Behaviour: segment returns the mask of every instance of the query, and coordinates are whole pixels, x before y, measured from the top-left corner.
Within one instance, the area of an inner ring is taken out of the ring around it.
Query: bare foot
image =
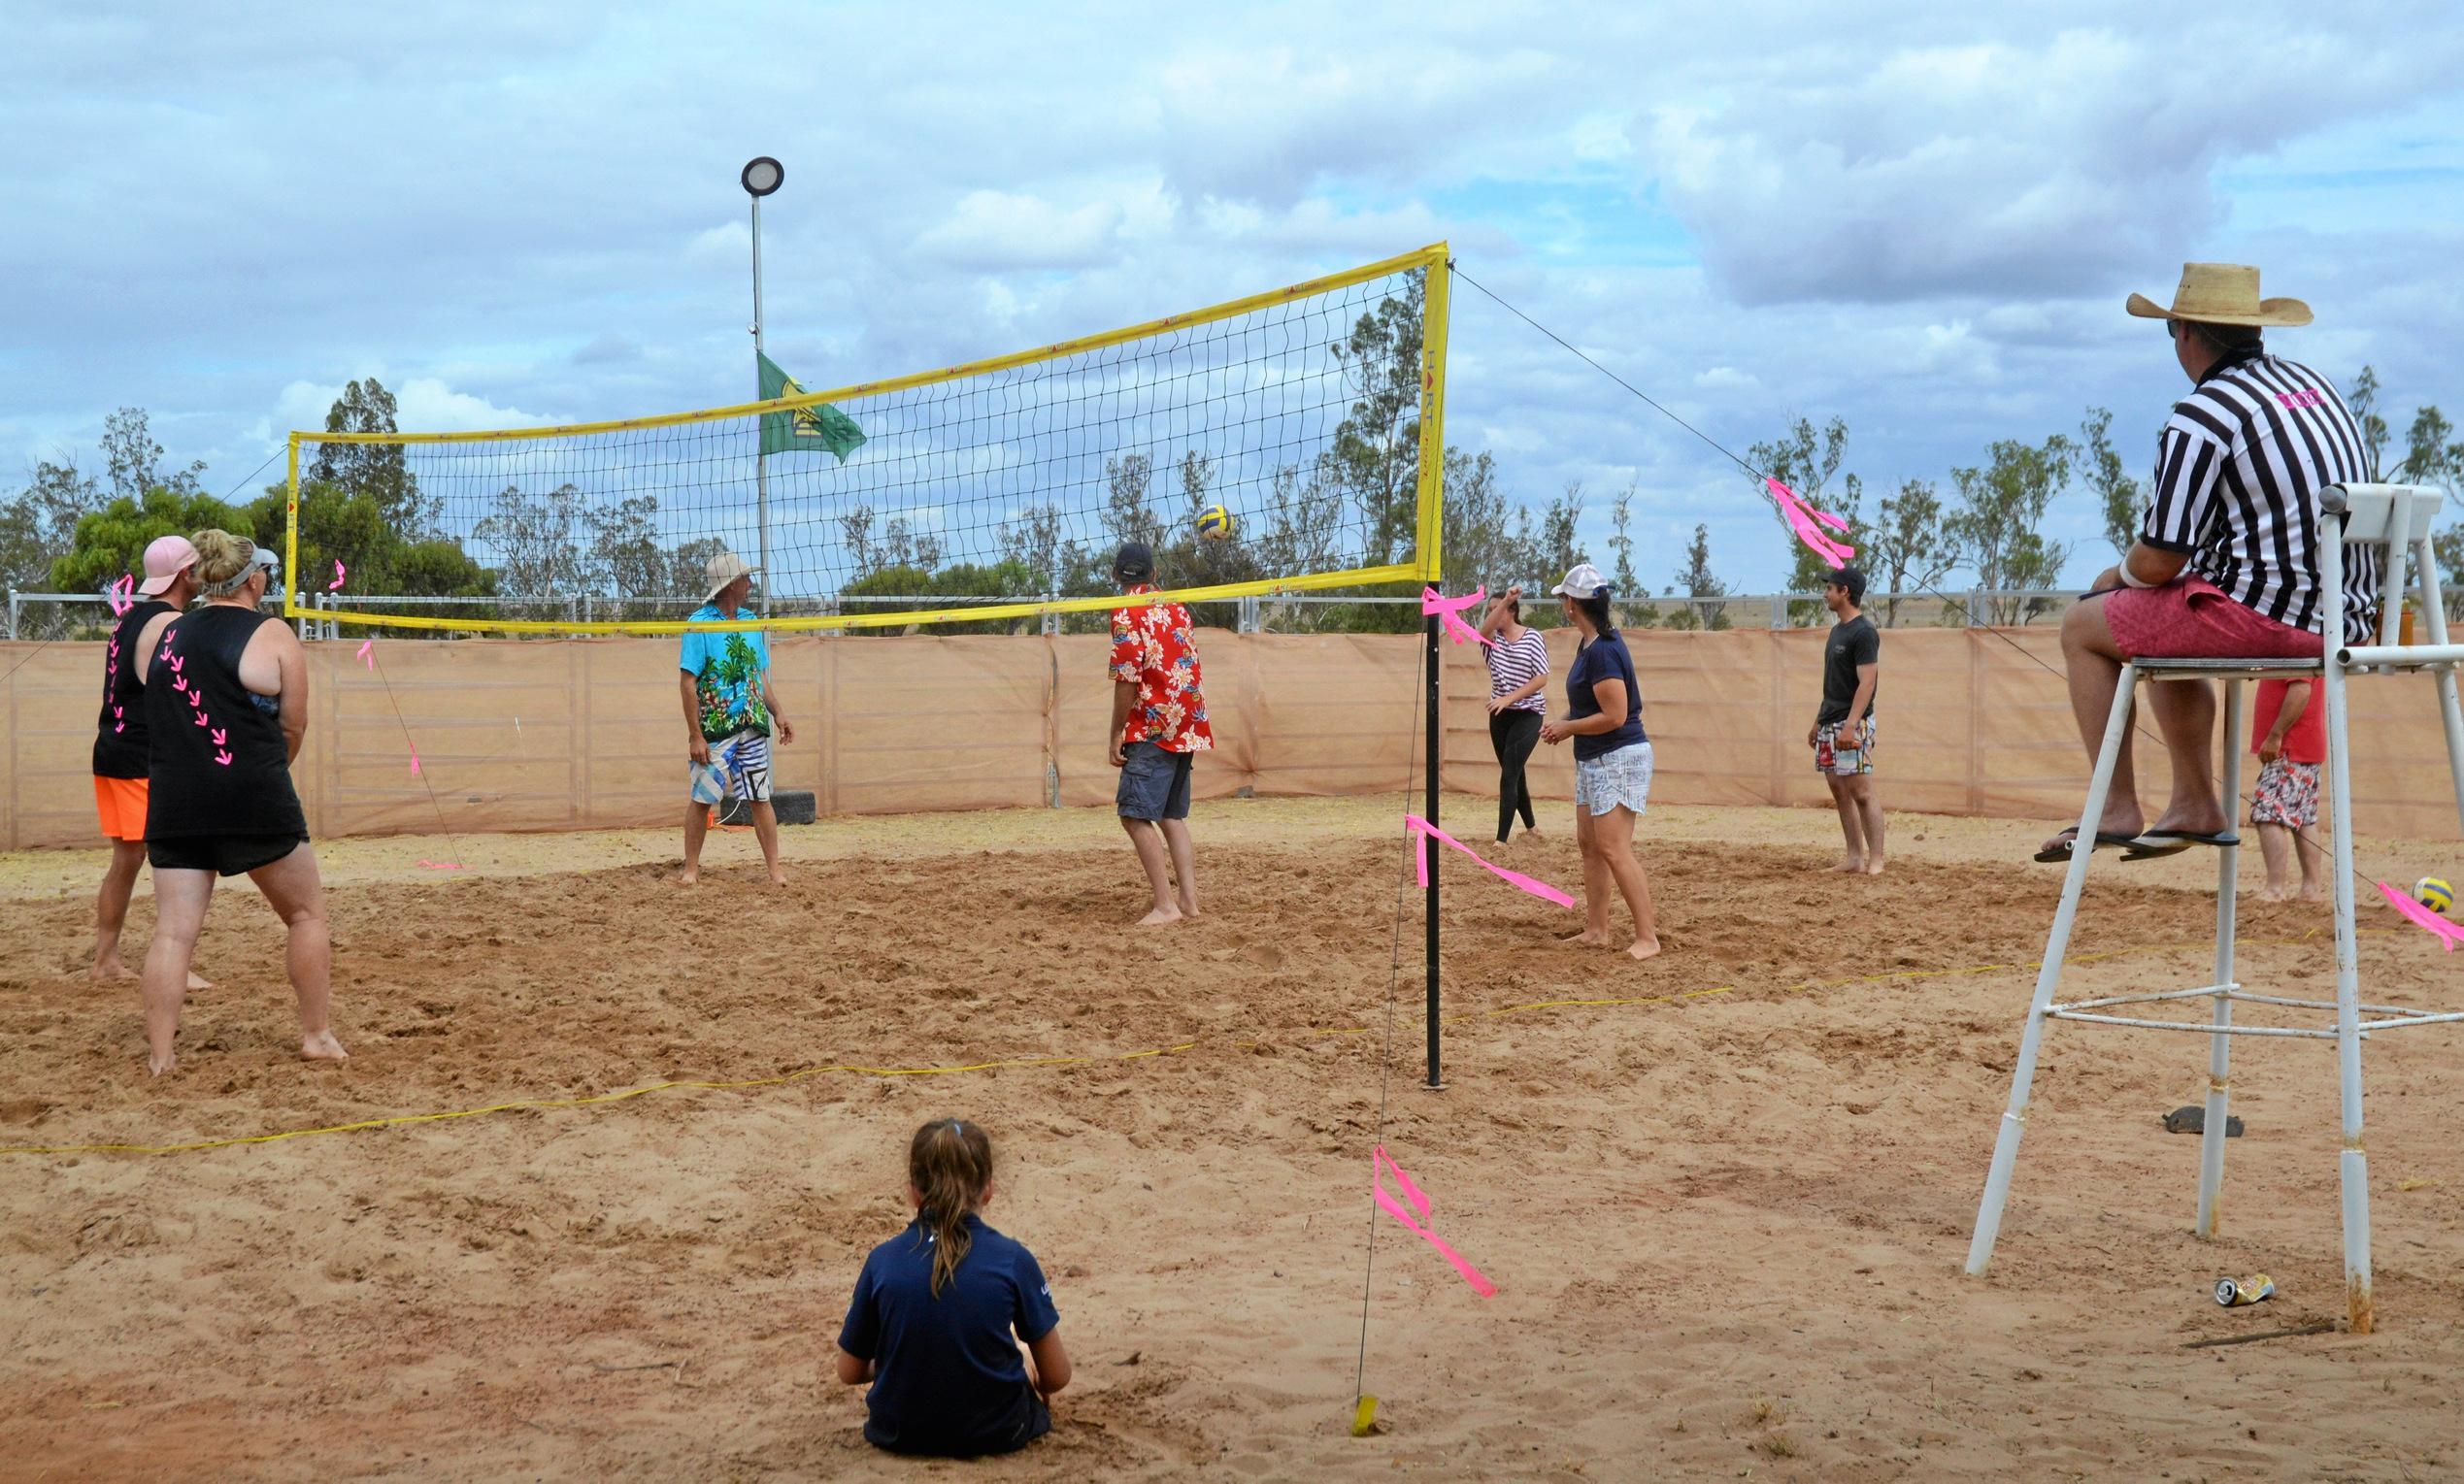
[[[305,1036],[302,1042],[302,1054],[305,1059],[331,1061],[339,1061],[348,1059],[348,1054],[331,1033],[327,1031]]]
[[[1830,870],[1837,874],[1861,874],[1867,869],[1862,857],[1848,856]]]
[[[150,1068],[151,1076],[158,1077],[171,1072],[176,1064],[176,1053],[165,1053],[158,1056],[150,1056]]]
[[[1185,920],[1178,906],[1154,909],[1139,920],[1138,925],[1142,927],[1154,927],[1180,924]]]
[[[700,877],[700,867],[696,864],[687,864],[683,869],[678,878],[679,884],[688,886],[697,884]]]
[[[1177,905],[1182,921],[1192,923],[1202,920],[1202,914],[1194,902],[1184,899]]]
[[[1638,939],[1627,950],[1630,957],[1638,961],[1648,960],[1661,953],[1662,945],[1655,935],[1646,939]]]
[[[1863,868],[1863,874],[1874,876],[1878,876],[1883,874],[1885,871],[1885,864],[1882,858],[1877,857],[1867,861]]]
[[[787,884],[787,878],[782,870],[774,867],[770,873],[770,881],[772,885],[782,887]]]
[[[121,959],[115,955],[107,959],[97,960],[90,973],[90,979],[97,984],[124,980],[135,980],[141,977],[136,972],[130,970]]]
[[[2292,892],[2288,886],[2271,883],[2263,888],[2258,894],[2260,901],[2272,903],[2281,903],[2292,900]]]
[[[1612,940],[1605,932],[1587,930],[1579,934],[1558,939],[1560,945],[1582,947],[1599,947],[1611,945]]]
[[[208,990],[216,987],[213,983],[192,971],[187,973],[187,982],[186,986],[189,991]]]
[[[2299,893],[2300,901],[2314,903],[2321,903],[2330,900],[2330,894],[2324,884],[2304,884]]]

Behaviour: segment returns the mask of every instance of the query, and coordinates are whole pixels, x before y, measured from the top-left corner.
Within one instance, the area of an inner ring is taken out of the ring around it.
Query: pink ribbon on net
[[[338,591],[344,586],[346,572],[345,564],[339,559],[334,559],[335,575],[333,581],[328,585],[328,591]]]
[[[2377,883],[2379,888],[2396,909],[2414,923],[2441,940],[2446,952],[2453,952],[2459,940],[2464,940],[2464,928],[2424,907],[2406,894],[2381,881]]]
[[[369,639],[364,641],[356,652],[356,657],[361,659],[372,673],[374,668],[372,653],[373,639]]]
[[[1463,622],[1459,615],[1462,610],[1483,603],[1486,597],[1483,586],[1468,596],[1457,599],[1445,598],[1432,587],[1424,587],[1421,600],[1423,616],[1438,616],[1456,643],[1478,643],[1482,642],[1478,632]]]
[[[135,584],[133,577],[124,574],[106,589],[107,601],[115,617],[123,616],[134,605],[133,592]]]
[[[1475,1291],[1483,1297],[1493,1297],[1498,1290],[1476,1268],[1423,1225],[1431,1209],[1430,1200],[1380,1144],[1373,1152],[1373,1196],[1378,1205],[1397,1220],[1403,1227],[1423,1238],[1449,1263]],[[1418,1221],[1385,1188],[1383,1176],[1390,1170],[1405,1198],[1418,1214]]]
[[[1778,504],[1784,518],[1798,537],[1832,568],[1838,569],[1855,555],[1855,548],[1835,540],[1822,531],[1824,524],[1844,534],[1849,530],[1848,523],[1837,515],[1812,507],[1786,485],[1776,478],[1766,477],[1766,488]]]
[[[1562,891],[1523,874],[1498,866],[1486,860],[1436,826],[1418,815],[1407,815],[1406,823],[1409,830],[1436,841],[1467,856],[1476,863],[1518,889],[1562,907],[1573,907],[1576,904],[1574,899]],[[1427,852],[1415,847],[1414,851],[1418,886],[1427,887]]]

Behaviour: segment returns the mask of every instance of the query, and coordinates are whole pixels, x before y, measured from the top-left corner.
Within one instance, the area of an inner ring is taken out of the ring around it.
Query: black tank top
[[[145,700],[150,731],[148,839],[306,834],[304,814],[289,774],[284,742],[279,720],[241,683],[240,657],[259,626],[279,618],[229,605],[209,605],[187,612],[167,625],[149,662]]]
[[[171,605],[155,600],[141,600],[124,612],[116,625],[107,647],[106,677],[92,756],[92,774],[100,777],[139,779],[149,777],[149,736],[143,699],[143,687],[135,673],[136,648],[143,627],[156,615],[172,610]]]

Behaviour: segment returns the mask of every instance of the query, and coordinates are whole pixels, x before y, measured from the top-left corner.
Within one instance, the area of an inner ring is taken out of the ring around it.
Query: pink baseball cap
[[[198,555],[188,539],[178,535],[166,535],[151,541],[144,553],[146,579],[136,590],[147,597],[157,596],[169,587],[181,573],[196,563]]]

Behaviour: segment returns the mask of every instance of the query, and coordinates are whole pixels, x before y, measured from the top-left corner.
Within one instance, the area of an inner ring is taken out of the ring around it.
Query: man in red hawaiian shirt
[[[1115,683],[1109,758],[1121,771],[1116,799],[1121,823],[1134,844],[1153,894],[1152,909],[1139,921],[1141,926],[1162,926],[1197,919],[1193,852],[1187,828],[1193,754],[1214,748],[1188,610],[1177,602],[1161,599],[1113,610],[1110,669]],[[1125,596],[1134,598],[1154,593],[1154,558],[1148,545],[1133,542],[1120,546],[1113,572]]]

